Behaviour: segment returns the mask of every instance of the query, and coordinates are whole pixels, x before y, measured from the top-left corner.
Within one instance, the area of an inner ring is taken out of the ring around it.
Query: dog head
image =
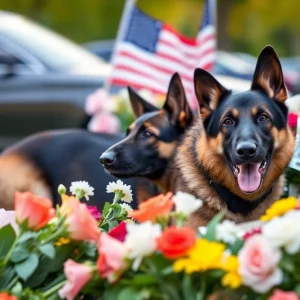
[[[134,123],[129,126],[125,139],[114,145],[102,154],[100,159],[106,171],[117,177],[136,177],[140,176],[152,179],[157,179],[161,177],[166,169],[180,139],[186,128],[190,126],[193,120],[193,114],[187,102],[183,86],[179,76],[176,72],[171,79],[165,103],[162,109],[157,108],[144,100],[130,88],[128,88],[131,103],[136,119]]]
[[[194,76],[195,90],[199,104],[199,112],[203,123],[204,131],[197,143],[197,155],[201,163],[213,180],[222,184],[234,193],[245,199],[251,200],[265,192],[271,186],[273,181],[281,175],[291,158],[293,152],[294,140],[287,124],[288,109],[284,103],[287,98],[287,93],[279,60],[272,46],[267,46],[262,51],[258,59],[250,91],[237,94],[233,94],[222,86],[213,76],[201,69],[196,69]]]

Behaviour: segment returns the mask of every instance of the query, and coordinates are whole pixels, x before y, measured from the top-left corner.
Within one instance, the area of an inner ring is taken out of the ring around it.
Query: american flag
[[[125,86],[129,85],[136,89],[146,88],[154,93],[166,93],[171,76],[176,72],[180,74],[190,103],[193,108],[197,107],[194,91],[193,80],[193,75],[195,68],[199,67],[210,71],[215,61],[216,51],[216,37],[214,21],[215,11],[213,0],[205,0],[205,4],[202,22],[197,37],[193,39],[184,36],[175,31],[173,28],[159,20],[148,15],[134,5],[131,8],[125,30],[121,39],[117,42],[112,63],[113,69],[110,81],[110,85]]]

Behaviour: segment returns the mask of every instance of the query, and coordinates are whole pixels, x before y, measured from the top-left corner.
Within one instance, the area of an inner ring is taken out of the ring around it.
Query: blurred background
[[[124,5],[124,0],[0,0],[0,150],[5,147],[30,134],[43,130],[65,128],[87,128],[93,131],[114,133],[125,128],[133,119],[127,100],[127,96],[123,89],[115,89],[113,95],[106,95],[102,88],[111,71],[110,61]],[[291,96],[300,93],[300,26],[298,19],[300,4],[299,0],[217,0],[217,57],[213,69],[217,77],[225,86],[234,90],[245,90],[250,84],[258,54],[265,45],[270,44],[274,46],[281,59],[286,83]],[[167,23],[186,36],[195,37],[198,31],[204,4],[204,0],[139,0],[138,5],[144,12]],[[164,99],[163,95],[155,95],[144,89],[140,92],[148,100],[160,104]],[[97,110],[102,110],[101,118],[91,120],[91,115]],[[105,98],[104,105],[98,101]]]

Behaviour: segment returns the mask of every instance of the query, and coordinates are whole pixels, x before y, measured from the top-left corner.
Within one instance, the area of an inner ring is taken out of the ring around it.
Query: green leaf
[[[131,282],[132,285],[137,286],[147,286],[152,285],[157,283],[157,278],[152,275],[148,274],[139,274],[134,276]]]
[[[49,243],[50,244],[46,244],[39,246],[39,248],[40,252],[46,256],[47,257],[51,259],[54,259],[55,257],[55,249],[53,245]]]
[[[15,239],[16,239],[16,234],[13,228],[10,224],[8,224],[0,229],[0,257],[5,257],[8,252],[13,244]]]
[[[232,254],[235,255],[237,255],[242,247],[243,247],[244,241],[240,239],[237,239],[233,244],[229,246],[229,250],[230,249]]]
[[[219,213],[208,223],[206,235],[205,233],[204,238],[205,238],[210,241],[215,241],[216,239],[216,228],[217,224],[219,224],[222,219],[224,215],[224,213],[220,212],[222,213]]]
[[[19,277],[25,281],[32,275],[38,266],[39,259],[37,254],[36,253],[32,253],[25,261],[20,263],[15,266],[16,273],[17,273]]]
[[[295,272],[295,265],[293,259],[294,258],[286,254],[284,254],[280,262],[280,267],[285,271],[292,274],[293,273]]]
[[[190,276],[185,274],[182,283],[182,289],[184,297],[185,300],[191,300],[195,299],[195,293],[193,289],[192,282],[192,280]]]
[[[118,295],[117,300],[142,300],[142,296],[141,296],[140,292],[137,291],[130,287],[123,289]]]
[[[36,238],[37,234],[34,232],[26,231],[28,232],[26,232],[23,234],[21,236],[18,241],[20,243],[22,243],[34,238]]]
[[[66,244],[68,245],[64,245],[57,247],[56,248],[56,252],[55,259],[50,259],[49,257],[43,256],[40,258],[41,271],[54,272],[58,271],[63,269],[63,265],[65,261],[69,258],[74,248],[74,245],[70,244]]]
[[[102,215],[105,217],[107,214],[110,208],[111,204],[110,202],[105,202],[104,207],[102,211]]]
[[[111,217],[115,219],[119,217],[122,211],[122,207],[118,204],[114,204],[110,206],[113,211],[113,216]]]
[[[109,227],[109,229],[111,229],[115,228],[118,224],[118,222],[116,221],[108,221]]]
[[[0,271],[0,290],[5,288],[12,280],[15,275],[15,271],[14,268],[9,266],[10,267],[6,267],[1,273]]]
[[[14,249],[10,259],[12,262],[17,263],[21,262],[28,258],[28,257],[30,254],[26,248],[24,244],[20,244],[22,245],[19,245]]]
[[[11,289],[11,292],[12,294],[17,296],[18,298],[21,297],[22,292],[23,288],[21,283],[19,282],[17,282],[15,286]]]
[[[49,272],[45,270],[43,270],[43,267],[39,264],[38,268],[35,271],[28,279],[26,282],[26,287],[35,288],[37,288],[41,286],[44,282],[48,276],[49,274]]]

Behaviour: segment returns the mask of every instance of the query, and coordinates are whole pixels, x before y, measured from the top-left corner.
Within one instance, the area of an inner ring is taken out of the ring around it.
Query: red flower
[[[244,240],[245,240],[256,234],[260,234],[262,233],[262,229],[260,228],[255,228],[250,231],[245,233],[243,237],[241,238]]]
[[[15,296],[11,296],[6,293],[0,293],[0,300],[17,300],[19,299]]]
[[[124,242],[125,238],[127,234],[126,224],[123,220],[119,225],[109,231],[108,234],[112,237],[120,241],[120,242]]]
[[[196,242],[196,234],[192,228],[188,227],[183,227],[179,228],[172,226],[167,228],[157,240],[157,249],[161,251],[164,256],[168,258],[173,259],[180,257],[186,254],[188,250],[192,248]]]
[[[101,219],[101,214],[100,212],[96,206],[87,206],[88,209],[92,216],[98,221]]]

